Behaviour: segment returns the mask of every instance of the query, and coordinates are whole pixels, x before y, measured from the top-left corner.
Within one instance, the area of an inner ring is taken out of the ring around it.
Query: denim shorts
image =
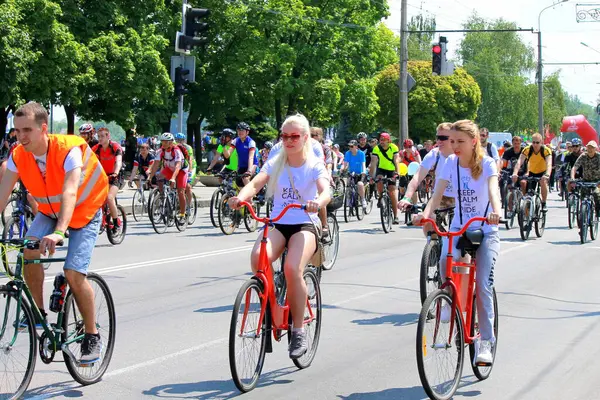
[[[94,218],[86,225],[80,229],[69,228],[68,248],[65,262],[63,268],[73,270],[85,275],[87,275],[87,271],[89,266],[94,248],[98,237],[101,220],[101,211],[99,209]],[[39,212],[38,212],[35,217],[28,230],[26,236],[30,238],[42,239],[43,237],[53,233],[55,229],[57,221]]]

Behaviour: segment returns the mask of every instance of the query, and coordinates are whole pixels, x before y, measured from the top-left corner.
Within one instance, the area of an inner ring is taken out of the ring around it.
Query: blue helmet
[[[572,145],[575,146],[581,146],[581,142],[582,143],[580,139],[578,138],[574,138],[572,141]]]
[[[175,140],[182,140],[186,139],[185,135],[182,133],[177,133],[173,136],[175,136]]]

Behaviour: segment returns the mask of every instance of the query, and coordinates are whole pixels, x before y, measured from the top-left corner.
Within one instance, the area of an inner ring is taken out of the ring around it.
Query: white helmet
[[[334,143],[329,139],[326,139],[328,140],[325,140],[325,144],[326,146],[330,146]]]
[[[169,132],[165,132],[160,136],[160,140],[163,141],[174,141],[174,136],[170,133]]]

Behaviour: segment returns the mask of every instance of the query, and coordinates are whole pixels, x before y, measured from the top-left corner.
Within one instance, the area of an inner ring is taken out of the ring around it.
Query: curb
[[[210,205],[210,200],[206,200],[202,199],[197,201],[199,210],[201,208],[208,208]],[[132,214],[132,206],[130,205],[125,205],[121,204],[124,208],[127,215]]]

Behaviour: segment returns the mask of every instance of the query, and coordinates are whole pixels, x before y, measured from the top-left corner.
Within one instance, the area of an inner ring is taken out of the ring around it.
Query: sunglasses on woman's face
[[[283,142],[290,140],[293,142],[297,142],[300,138],[300,134],[295,134],[285,135],[285,134],[281,136],[282,141],[285,141]]]
[[[449,137],[448,135],[437,135],[436,138],[436,140],[441,141],[446,141],[450,138]]]

